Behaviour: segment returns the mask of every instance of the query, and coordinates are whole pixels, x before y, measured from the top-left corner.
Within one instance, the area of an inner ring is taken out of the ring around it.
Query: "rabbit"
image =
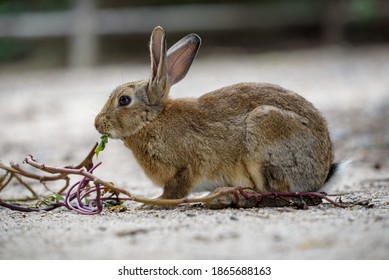
[[[107,133],[110,138],[123,140],[125,146],[131,150],[137,161],[147,175],[155,184],[163,187],[162,199],[177,199],[187,197],[191,192],[206,191],[214,191],[227,187],[242,186],[258,192],[297,192],[316,191],[323,187],[338,169],[338,164],[334,162],[333,149],[326,121],[318,110],[308,101],[300,95],[276,85],[267,83],[240,83],[224,87],[205,94],[198,98],[169,98],[169,88],[184,78],[196,56],[201,43],[200,37],[195,34],[190,34],[181,39],[168,50],[166,41],[167,35],[163,27],[157,26],[152,32],[150,41],[151,77],[147,80],[125,83],[114,90],[109,99],[95,119],[95,127],[99,133]]]

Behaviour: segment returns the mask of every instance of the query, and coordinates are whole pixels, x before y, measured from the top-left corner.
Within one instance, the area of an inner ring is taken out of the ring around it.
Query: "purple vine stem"
[[[75,175],[82,176],[82,179],[78,181],[69,187],[65,196],[64,201],[56,200],[52,202],[46,207],[39,207],[37,203],[34,207],[28,206],[23,206],[6,202],[0,199],[0,206],[13,210],[25,212],[40,211],[49,211],[63,206],[70,210],[83,214],[90,215],[101,213],[104,207],[104,202],[109,201],[114,201],[118,204],[123,200],[130,200],[138,202],[165,205],[177,205],[183,203],[195,203],[208,201],[222,195],[231,194],[239,200],[239,194],[247,199],[254,198],[260,201],[262,197],[278,198],[283,198],[316,197],[329,202],[334,206],[344,208],[346,206],[329,198],[326,193],[318,192],[265,192],[259,193],[251,192],[245,192],[245,188],[241,187],[236,187],[202,198],[192,199],[186,198],[175,200],[150,199],[135,197],[123,190],[118,189],[111,184],[96,177],[93,173],[102,163],[100,162],[95,165],[91,162],[94,154],[92,150],[84,161],[79,165],[72,167],[66,167],[62,168],[46,166],[35,161],[32,156],[28,156],[25,161],[28,164],[43,171],[53,174],[58,174],[58,179],[66,179],[68,182],[68,175]],[[24,171],[15,165],[20,176]],[[26,173],[30,178],[37,176]],[[121,192],[126,197],[118,197]]]
[[[101,187],[99,184],[95,184],[95,186],[88,186],[91,180],[84,176],[81,180],[72,185],[66,195],[65,200],[65,205],[69,210],[73,210],[83,214],[91,215],[100,213],[103,209],[103,202],[101,199]],[[88,205],[83,203],[83,200],[85,200],[89,194],[96,192],[96,197],[92,200],[97,205],[94,207],[90,204]],[[94,170],[102,164],[101,161],[87,171],[92,174]],[[74,206],[71,202],[76,198],[76,202]],[[72,191],[75,190],[75,192]]]

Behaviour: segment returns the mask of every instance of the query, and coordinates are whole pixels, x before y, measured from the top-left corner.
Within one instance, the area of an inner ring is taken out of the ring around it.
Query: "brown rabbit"
[[[151,62],[151,79],[123,84],[114,90],[109,99],[95,120],[95,127],[101,133],[107,133],[111,138],[122,139],[127,147],[132,150],[138,162],[149,177],[158,185],[163,187],[161,198],[173,199],[186,197],[191,191],[212,191],[222,187],[243,186],[257,191],[294,192],[319,190],[336,171],[338,165],[333,162],[333,151],[326,122],[318,110],[307,100],[295,93],[275,85],[260,83],[241,83],[225,87],[206,94],[197,99],[186,98],[170,99],[168,95],[171,86],[183,79],[192,64],[202,40],[195,34],[188,35],[180,40],[167,51],[166,42],[166,34],[163,28],[157,26],[152,32],[150,44]]]

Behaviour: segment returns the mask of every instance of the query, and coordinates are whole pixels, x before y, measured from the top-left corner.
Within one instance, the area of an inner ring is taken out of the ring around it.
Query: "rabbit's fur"
[[[131,82],[118,87],[112,94],[95,121],[96,129],[101,133],[108,133],[110,137],[122,139],[127,147],[132,150],[138,162],[149,177],[164,189],[161,197],[170,199],[186,197],[191,191],[207,190],[211,191],[220,187],[237,186],[247,187],[259,191],[293,192],[302,191],[315,191],[321,188],[336,170],[337,165],[333,163],[332,147],[326,122],[318,110],[309,102],[297,94],[272,84],[250,83],[242,83],[222,88],[206,94],[197,99],[183,98],[171,100],[168,96],[170,86],[181,80],[186,74],[197,53],[201,40],[196,34],[190,34],[182,39],[166,52],[166,32],[160,27],[156,27],[152,33],[150,45],[152,74],[149,80]]]

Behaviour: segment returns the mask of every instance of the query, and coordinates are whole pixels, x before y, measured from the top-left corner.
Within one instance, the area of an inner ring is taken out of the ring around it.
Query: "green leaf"
[[[114,200],[107,200],[103,202],[105,203],[104,204],[108,206],[116,206],[121,205],[125,202],[122,200],[118,200],[120,201]]]
[[[54,200],[59,201],[63,201],[64,199],[64,197],[59,194],[55,193],[56,194],[52,194],[51,196]]]
[[[108,139],[109,135],[107,134],[102,134],[100,138],[100,142],[98,146],[96,147],[95,152],[97,158],[99,154],[99,153],[104,150],[107,143],[108,143]]]

